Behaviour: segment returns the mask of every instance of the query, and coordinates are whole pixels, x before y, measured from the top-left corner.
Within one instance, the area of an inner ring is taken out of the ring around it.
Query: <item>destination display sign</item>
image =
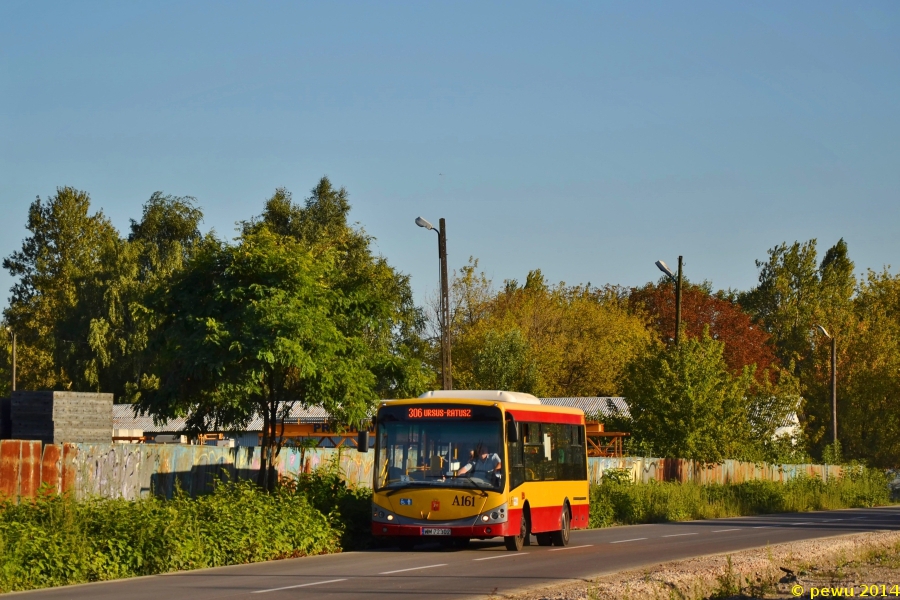
[[[439,403],[423,403],[389,406],[384,406],[379,410],[377,419],[381,422],[398,421],[412,422],[427,421],[452,421],[469,423],[490,421],[499,422],[502,417],[500,408],[495,406],[475,405],[460,403],[443,402]]]
[[[412,419],[428,418],[429,419],[451,418],[458,419],[467,419],[472,417],[472,408],[455,408],[427,407],[409,407],[407,413],[407,418]]]

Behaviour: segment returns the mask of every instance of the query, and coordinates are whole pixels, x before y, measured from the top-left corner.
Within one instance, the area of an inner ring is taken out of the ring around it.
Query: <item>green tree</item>
[[[723,356],[723,343],[713,340],[706,330],[700,338],[687,338],[679,346],[665,347],[657,346],[627,366],[623,382],[623,393],[628,400],[632,419],[632,435],[636,444],[650,445],[655,453],[662,457],[680,457],[713,464],[727,458],[746,457],[748,440],[752,440],[749,397],[753,384],[753,370],[748,368],[739,376],[732,375]]]
[[[146,376],[150,366],[144,362],[152,358],[144,351],[155,322],[154,314],[147,306],[147,299],[160,286],[164,286],[192,255],[202,237],[198,228],[203,216],[193,198],[168,196],[156,191],[144,205],[142,220],[131,220],[131,232],[127,240],[111,235],[97,252],[97,266],[77,280],[79,292],[77,306],[62,325],[67,337],[77,341],[62,366],[72,375],[74,387],[114,393],[119,402],[132,402],[139,398],[142,389],[155,386],[155,380]]]
[[[817,265],[816,240],[791,245],[783,244],[770,250],[768,262],[756,261],[760,271],[758,286],[740,296],[740,303],[771,336],[777,354],[785,368],[790,368],[799,381],[799,390],[805,401],[802,417],[806,437],[818,455],[823,450],[831,425],[831,404],[829,388],[830,356],[829,342],[814,332],[815,325],[820,324],[838,339],[838,373],[846,366],[848,345],[843,342],[856,328],[853,301],[856,282],[846,243],[841,239],[825,253],[823,260]]]
[[[488,331],[482,346],[474,355],[472,373],[474,382],[482,389],[497,390],[512,390],[529,393],[538,393],[537,367],[531,356],[528,342],[518,328],[503,332]]]
[[[162,320],[150,350],[159,353],[159,388],[142,396],[139,406],[161,420],[185,415],[192,430],[244,427],[256,414],[263,417],[260,486],[273,486],[271,468],[283,444],[278,427],[295,401],[305,406],[322,406],[342,422],[360,422],[377,400],[376,379],[371,368],[380,357],[372,355],[363,335],[347,335],[342,326],[346,320],[366,318],[358,313],[373,306],[359,294],[354,300],[328,285],[331,272],[337,267],[333,251],[314,249],[288,236],[277,235],[265,229],[244,234],[234,246],[208,239],[183,271],[175,275],[170,286],[160,291],[154,306]]]
[[[409,276],[396,271],[384,257],[376,255],[372,250],[374,239],[361,228],[351,226],[348,219],[351,207],[347,189],[335,188],[327,177],[323,177],[302,205],[293,202],[290,192],[281,188],[266,202],[262,215],[243,224],[243,232],[248,233],[265,229],[280,235],[287,236],[321,252],[330,252],[336,265],[328,274],[328,286],[341,292],[349,305],[338,324],[346,335],[364,337],[372,353],[383,358],[371,365],[377,381],[376,388],[382,398],[417,396],[428,388],[434,377],[427,367],[428,346],[422,335],[425,325],[424,313],[414,302]]]
[[[856,328],[839,339],[847,358],[839,365],[838,380],[839,435],[844,456],[864,460],[873,466],[884,468],[900,468],[900,276],[891,276],[887,269],[880,272],[870,271],[860,286],[855,300]]]
[[[61,187],[55,195],[44,201],[38,197],[29,208],[27,227],[29,234],[20,249],[4,259],[3,266],[15,279],[9,305],[4,312],[4,321],[17,333],[18,349],[18,389],[70,389],[79,376],[65,367],[81,346],[87,344],[86,338],[74,337],[67,325],[77,312],[82,283],[98,269],[101,254],[118,239],[117,233],[109,221],[101,212],[90,214],[90,199],[88,194],[70,187]]]

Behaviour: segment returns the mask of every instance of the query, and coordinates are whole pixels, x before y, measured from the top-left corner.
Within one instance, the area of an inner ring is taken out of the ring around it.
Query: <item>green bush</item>
[[[340,473],[339,462],[335,460],[309,473],[303,473],[287,483],[288,486],[303,490],[312,505],[323,514],[328,515],[333,527],[341,532],[341,547],[345,550],[369,548],[372,544],[371,523],[372,490],[368,488],[348,486]]]
[[[603,484],[591,486],[590,527],[715,518],[784,512],[795,512],[881,505],[890,503],[886,474],[879,471],[856,466],[845,467],[845,475],[825,482],[816,477],[800,476],[784,483],[757,480],[736,484],[659,483],[633,484],[629,479],[618,476],[604,477]]]
[[[173,500],[149,498],[136,501],[97,499],[78,501],[66,496],[46,495],[30,502],[0,504],[0,591],[4,592],[160,573],[178,570],[228,565],[339,551],[341,530],[311,503],[302,487],[284,486],[266,494],[249,481],[219,484],[212,494],[193,499],[177,493]]]

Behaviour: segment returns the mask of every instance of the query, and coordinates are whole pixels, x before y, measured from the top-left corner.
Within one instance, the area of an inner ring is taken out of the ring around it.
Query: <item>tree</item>
[[[194,431],[245,426],[256,414],[263,417],[260,486],[273,486],[271,470],[283,443],[279,426],[295,401],[304,406],[322,406],[333,416],[346,423],[359,423],[378,399],[372,366],[379,357],[373,357],[363,335],[349,335],[342,326],[349,320],[372,318],[371,303],[360,295],[353,299],[327,284],[337,264],[333,251],[314,249],[290,237],[276,234],[264,229],[244,234],[235,246],[207,240],[183,272],[176,274],[169,288],[161,290],[153,306],[163,319],[151,349],[160,354],[159,389],[142,397],[140,407],[161,420],[185,415]]]
[[[723,291],[713,295],[706,287],[685,283],[682,289],[682,335],[686,337],[700,337],[707,327],[713,339],[724,342],[723,356],[731,372],[737,376],[746,367],[754,366],[758,380],[764,377],[775,378],[774,372],[778,364],[773,347],[770,343],[770,335],[752,321],[750,317],[735,300],[728,298]],[[674,339],[675,313],[675,295],[671,283],[661,282],[630,290],[629,301],[634,310],[645,310],[661,341],[671,343]]]
[[[97,270],[102,252],[117,240],[117,233],[102,212],[90,214],[90,199],[88,194],[70,187],[61,187],[55,195],[42,202],[39,196],[29,207],[27,228],[30,233],[19,250],[3,260],[3,266],[17,281],[13,286],[9,305],[4,312],[4,320],[17,333],[19,389],[70,389],[79,375],[64,367],[87,340],[74,337],[65,325],[72,320],[82,291],[80,284]]]
[[[460,388],[490,388],[502,383],[524,386],[539,396],[579,396],[616,395],[619,388],[619,377],[626,363],[651,343],[651,336],[642,316],[630,313],[627,305],[617,293],[584,286],[548,285],[539,269],[530,272],[523,287],[514,281],[507,281],[502,291],[495,293],[489,279],[476,271],[478,262],[470,258],[470,263],[454,278],[451,320],[454,355],[454,378]],[[510,361],[503,370],[487,369],[486,364],[498,365],[505,360]]]
[[[279,190],[266,204],[263,215],[242,224],[242,233],[234,245],[208,237],[202,240],[182,271],[176,271],[167,285],[159,287],[150,306],[159,321],[146,354],[159,357],[152,370],[159,387],[143,393],[138,407],[163,420],[185,415],[193,431],[241,427],[258,414],[263,420],[260,484],[269,487],[274,482],[270,470],[281,449],[284,420],[293,405],[323,406],[338,423],[359,425],[380,397],[419,394],[428,380],[418,335],[422,325],[421,313],[413,304],[408,279],[371,252],[371,237],[347,224],[349,206],[345,189],[335,190],[324,177],[303,206],[295,205],[287,191]]]
[[[749,396],[753,385],[752,368],[745,368],[738,377],[732,374],[724,358],[724,344],[711,338],[707,330],[699,337],[688,337],[677,346],[657,346],[628,365],[623,382],[623,392],[628,401],[632,419],[632,435],[636,444],[650,444],[654,452],[661,457],[685,458],[715,464],[727,458],[742,458],[746,456],[748,442],[752,443]]]
[[[118,402],[132,402],[139,398],[142,389],[155,385],[155,381],[145,375],[149,368],[144,362],[150,358],[144,351],[155,322],[154,314],[147,306],[147,300],[156,288],[167,283],[191,256],[201,237],[199,230],[202,213],[190,197],[165,196],[157,191],[144,205],[142,221],[131,221],[131,232],[128,239],[110,235],[99,249],[95,267],[77,279],[78,297],[75,308],[61,326],[68,339],[77,340],[62,365],[72,377],[74,388],[113,392]]]
[[[483,345],[473,356],[472,377],[480,388],[492,390],[512,390],[535,394],[538,390],[537,366],[532,357],[528,342],[520,330],[513,329],[501,332],[491,330],[486,333]]]
[[[900,276],[891,276],[886,269],[879,273],[871,271],[860,285],[855,300],[856,327],[840,339],[846,355],[839,368],[839,428],[842,451],[846,457],[864,460],[873,466],[884,468],[900,468]]]
[[[805,400],[801,417],[807,438],[818,454],[822,452],[831,424],[831,399],[829,391],[830,351],[828,342],[813,332],[816,323],[822,325],[838,339],[838,373],[843,372],[847,364],[847,344],[843,343],[856,327],[853,304],[853,295],[856,283],[846,244],[842,238],[828,252],[817,267],[816,239],[803,243],[796,242],[790,246],[784,243],[768,251],[769,261],[756,263],[760,270],[758,287],[739,295],[739,301],[772,338],[776,354],[798,379],[800,392]]]
[[[349,194],[345,188],[336,189],[327,177],[322,177],[302,206],[294,203],[289,191],[280,188],[266,203],[262,215],[242,224],[245,234],[266,229],[274,233],[290,237],[319,251],[332,252],[336,267],[328,273],[328,285],[344,294],[350,308],[343,317],[340,326],[346,335],[360,335],[365,338],[373,354],[385,358],[371,365],[377,380],[377,389],[381,397],[408,397],[418,395],[428,388],[432,377],[427,368],[427,343],[422,337],[425,324],[423,311],[415,306],[409,277],[396,271],[385,258],[372,253],[372,238],[361,228],[352,227],[348,221],[350,209]]]

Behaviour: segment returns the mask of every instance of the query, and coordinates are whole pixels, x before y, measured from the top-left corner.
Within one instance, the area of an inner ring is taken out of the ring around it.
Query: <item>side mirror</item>
[[[519,441],[518,428],[514,420],[506,420],[506,435],[508,443],[516,443]]]
[[[362,430],[358,432],[357,444],[357,448],[358,452],[368,452],[369,448],[369,430]]]

